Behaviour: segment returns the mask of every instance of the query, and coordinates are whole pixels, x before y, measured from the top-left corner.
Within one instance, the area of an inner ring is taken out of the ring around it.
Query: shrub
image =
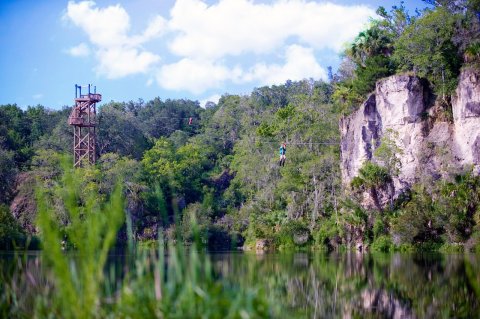
[[[320,227],[313,235],[315,246],[321,249],[329,249],[333,248],[332,243],[339,235],[339,229],[336,222],[335,218],[333,217],[323,219],[320,223]]]
[[[291,220],[282,225],[280,231],[275,234],[275,244],[281,248],[290,248],[304,246],[309,242],[311,238],[309,229],[303,220]]]
[[[212,224],[209,217],[210,213],[210,210],[205,208],[199,203],[194,203],[196,204],[191,204],[184,210],[181,223],[181,235],[184,243],[189,244],[193,243],[196,235],[200,237],[198,238],[203,245],[206,245],[208,240],[208,230]],[[195,224],[196,230],[193,229],[192,224]]]
[[[446,183],[441,183],[439,187],[435,209],[437,214],[441,217],[444,222],[444,229],[449,243],[456,243],[465,241],[471,235],[475,222],[474,218],[475,212],[480,203],[480,178],[470,173],[456,176],[454,182]]]
[[[480,253],[480,231],[477,231],[473,233],[470,238],[466,244],[466,250],[469,250],[475,252]]]
[[[400,211],[398,216],[393,220],[392,229],[392,236],[393,236],[395,245],[406,244],[411,244],[420,239],[424,239],[427,237],[425,233],[428,222],[428,217],[425,212],[421,208],[418,210],[414,210],[412,204],[408,204],[406,209]]]
[[[471,43],[465,50],[464,57],[467,63],[476,63],[480,62],[480,43]]]
[[[374,238],[377,238],[382,235],[387,234],[387,230],[386,229],[384,220],[380,217],[377,217],[373,225],[373,234]]]
[[[364,184],[364,183],[363,179],[358,176],[355,176],[352,180],[350,184],[351,188],[354,189],[360,189]]]
[[[372,251],[387,252],[393,250],[393,243],[391,238],[387,235],[381,235],[375,239],[371,246]]]
[[[286,211],[275,210],[267,212],[260,212],[255,209],[248,209],[249,213],[249,222],[248,227],[244,234],[247,246],[254,246],[257,239],[266,239],[267,241],[276,243],[280,245],[280,242],[287,242],[287,237],[283,238],[284,234],[283,230],[283,224],[288,222],[286,219]],[[276,233],[276,232],[280,226],[280,233],[276,235]],[[276,238],[280,236],[280,239]]]
[[[386,168],[370,161],[366,161],[359,170],[359,176],[363,182],[363,185],[367,187],[380,187],[385,184],[391,180],[391,178]]]

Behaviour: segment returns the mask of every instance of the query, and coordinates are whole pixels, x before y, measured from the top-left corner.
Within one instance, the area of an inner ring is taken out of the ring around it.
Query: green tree
[[[119,103],[113,103],[102,106],[99,113],[98,120],[99,125],[98,136],[99,151],[100,155],[107,153],[117,153],[124,156],[131,156],[136,159],[140,159],[144,151],[149,148],[150,144],[141,129],[139,120],[131,113],[125,110],[123,105]]]
[[[0,144],[7,150],[14,152],[14,159],[17,167],[22,166],[29,160],[32,152],[29,142],[30,129],[28,120],[26,118],[23,111],[15,104],[9,104],[0,106]]]
[[[395,67],[392,61],[389,57],[382,55],[374,55],[366,58],[364,64],[356,69],[356,77],[352,83],[352,90],[359,95],[364,96],[374,90],[377,80],[392,75],[395,71]]]
[[[382,7],[377,10],[377,14],[383,19],[379,20],[373,20],[370,26],[365,30],[360,32],[353,42],[349,46],[345,51],[344,63],[342,65],[336,78],[336,85],[333,97],[339,111],[343,114],[348,114],[353,110],[357,108],[368,93],[372,92],[375,88],[376,81],[384,77],[394,74],[396,70],[396,64],[392,57],[396,40],[411,20],[403,4],[398,7],[393,7],[390,14]],[[351,70],[347,72],[346,66]]]
[[[380,146],[374,151],[374,155],[383,165],[387,171],[390,176],[398,176],[401,168],[401,157],[403,154],[403,150],[397,143],[399,133],[391,129],[387,129],[383,136],[382,135]]]
[[[452,92],[456,86],[458,76],[461,63],[459,56],[457,47],[452,40],[455,30],[455,26],[456,16],[443,7],[438,7],[433,10],[429,10],[421,17],[415,20],[411,25],[406,28],[404,32],[395,43],[395,52],[393,57],[401,71],[412,71],[419,76],[427,78],[432,84],[437,94],[441,94],[444,97]]]
[[[22,248],[26,241],[26,237],[19,224],[12,215],[7,206],[0,204],[0,250],[11,250],[17,247]]]
[[[347,52],[353,59],[354,62],[359,66],[367,67],[366,62],[368,58],[381,55],[383,56],[387,56],[391,55],[393,43],[393,40],[389,34],[382,26],[382,24],[378,21],[374,21],[372,26],[364,31],[360,32]]]
[[[14,152],[6,150],[0,144],[0,204],[8,203],[12,196],[15,184],[15,178],[17,170],[14,160]]]
[[[146,173],[151,184],[161,186],[163,195],[167,197],[167,203],[172,201],[190,203],[201,200],[203,196],[203,186],[206,181],[206,177],[205,172],[214,167],[210,159],[214,158],[212,150],[208,145],[197,143],[193,140],[186,144],[176,149],[171,141],[166,138],[159,138],[151,149],[146,152],[142,161]],[[170,214],[173,214],[174,207],[170,206]]]
[[[33,146],[36,152],[43,150],[52,150],[56,152],[67,153],[71,152],[73,140],[73,127],[68,124],[68,117],[70,113],[70,108],[63,108],[62,110],[55,112],[49,112],[49,120],[51,123],[48,128],[43,135],[41,135],[37,141],[33,141]]]
[[[160,181],[161,184],[167,184],[173,171],[175,159],[175,150],[172,142],[165,138],[159,138],[155,143],[153,147],[147,151],[145,153],[142,160],[145,170],[151,179]]]
[[[199,127],[200,114],[205,110],[202,109],[197,101],[185,100],[184,99],[174,100],[168,99],[163,101],[159,98],[155,98],[138,109],[138,119],[142,130],[146,137],[155,139],[164,136],[169,137],[174,131],[181,130],[186,132],[190,135],[194,135]],[[189,119],[192,118],[192,124],[189,124]]]

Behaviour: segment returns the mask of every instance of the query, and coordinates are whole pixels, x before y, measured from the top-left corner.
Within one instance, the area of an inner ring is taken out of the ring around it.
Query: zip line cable
[[[331,141],[326,141],[324,142],[287,142],[284,144],[289,145],[339,145],[339,142]],[[282,144],[277,141],[271,141],[255,140],[254,138],[254,142],[257,142],[273,144]]]
[[[339,145],[340,143],[339,141],[323,140],[325,141],[311,142],[286,142],[287,145]],[[281,144],[279,141],[269,140],[264,139],[260,138],[253,138],[251,142],[255,143],[257,142],[269,144]],[[230,141],[228,139],[221,137],[211,137],[214,139],[226,141]]]
[[[332,145],[332,146],[341,144],[337,141],[318,140],[311,142],[286,142],[287,145]],[[164,130],[168,131],[172,133],[176,131],[181,131],[187,133],[190,137],[200,133],[198,130],[190,131],[183,130],[179,128],[172,127],[171,125],[165,125],[159,130]],[[188,127],[192,126],[193,121],[193,117],[155,117],[161,119],[171,119],[188,120]],[[257,142],[269,144],[280,144],[280,142],[275,140],[259,138],[253,138],[253,142],[255,143]],[[218,137],[213,137],[213,139],[227,140],[226,138]]]

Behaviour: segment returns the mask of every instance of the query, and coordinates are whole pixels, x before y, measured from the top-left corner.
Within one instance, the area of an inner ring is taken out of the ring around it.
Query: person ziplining
[[[284,166],[286,158],[286,143],[282,143],[279,150],[280,156],[279,166]]]

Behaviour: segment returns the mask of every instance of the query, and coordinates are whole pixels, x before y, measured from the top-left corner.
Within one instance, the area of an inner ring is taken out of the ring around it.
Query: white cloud
[[[264,85],[279,84],[285,83],[286,80],[302,80],[306,78],[322,79],[326,80],[327,76],[326,71],[320,66],[315,57],[313,50],[314,49],[302,47],[298,45],[292,45],[287,47],[285,55],[285,64],[281,65],[277,64],[269,64],[261,63],[257,64],[246,74],[242,77],[242,81],[247,82],[257,81]]]
[[[220,101],[221,95],[219,94],[214,94],[200,101],[200,105],[205,108],[207,103],[210,102],[214,102],[212,103],[218,104],[219,99]]]
[[[171,51],[180,56],[212,59],[230,55],[237,55],[250,52],[257,53],[270,53],[282,46],[290,39],[317,49],[329,48],[337,51],[341,49],[342,44],[352,38],[361,28],[369,18],[375,14],[373,10],[365,6],[343,6],[330,3],[298,0],[286,0],[276,1],[271,4],[261,4],[246,0],[221,0],[216,4],[209,6],[201,0],[178,0],[171,11],[171,18],[168,23],[170,30],[179,33],[170,44]]]
[[[198,60],[185,58],[177,62],[162,66],[157,76],[157,81],[159,85],[167,89],[176,90],[182,90],[184,89],[196,94],[202,93],[208,89],[220,87],[224,81],[240,77],[242,71],[238,67],[231,69],[220,63],[204,60]]]
[[[94,1],[83,1],[78,3],[71,1],[67,7],[66,18],[82,29],[88,36],[91,42],[96,45],[102,47],[118,46],[122,45],[128,41],[127,33],[130,28],[130,19],[128,13],[120,5],[110,6],[103,9],[97,8]]]
[[[195,94],[200,94],[211,88],[220,88],[226,81],[238,84],[255,82],[264,85],[268,85],[285,83],[287,79],[294,80],[301,80],[306,78],[325,79],[327,78],[326,72],[317,61],[314,54],[313,49],[304,47],[297,45],[291,45],[286,48],[284,56],[284,64],[274,64],[258,63],[245,72],[238,66],[230,68],[220,62],[214,62],[210,61],[185,58],[176,63],[165,65],[163,66],[157,76],[157,82],[161,87],[172,90],[187,90]]]
[[[169,90],[184,90],[199,94],[213,89],[224,88],[229,84],[266,85],[284,83],[287,79],[296,80],[307,78],[326,79],[326,72],[319,62],[325,51],[337,54],[345,42],[350,41],[375,14],[374,10],[362,5],[346,6],[312,0],[272,0],[265,4],[250,0],[222,0],[210,5],[204,0],[176,0],[167,18],[158,15],[148,23],[142,32],[131,35],[131,22],[129,13],[119,4],[100,8],[92,1],[69,2],[64,18],[85,32],[89,40],[89,46],[82,44],[70,49],[69,53],[75,56],[82,56],[91,50],[98,61],[96,69],[99,74],[111,79],[119,78],[142,72],[148,76],[147,86],[151,85],[154,77],[159,86]],[[170,52],[149,51],[143,46],[162,36]]]
[[[334,54],[340,51],[344,43],[352,39],[375,12],[366,6],[343,6],[330,3],[299,0],[281,0],[266,4],[257,3],[247,0],[221,0],[211,6],[200,0],[177,0],[170,13],[167,29],[174,35],[169,44],[169,49],[176,55],[182,57],[180,61],[162,67],[157,80],[159,85],[167,89],[186,90],[197,94],[213,88],[217,88],[228,82],[244,84],[248,83],[266,85],[284,83],[287,79],[296,80],[307,78],[327,78],[325,69],[321,67],[316,57],[319,50],[328,49]],[[255,56],[260,62],[250,65],[241,64],[243,55]],[[247,71],[240,68],[225,65],[225,58],[242,65]],[[283,64],[275,64],[267,61],[283,56],[284,60]]]
[[[88,45],[82,42],[82,43],[67,50],[67,53],[75,57],[85,57],[90,55],[90,49]]]
[[[131,74],[140,73],[146,73],[151,65],[160,60],[160,57],[147,51],[139,51],[135,48],[121,47],[115,47],[113,48],[101,49],[97,52],[97,56],[100,63],[97,69],[101,74],[105,74],[107,78],[111,79],[120,78]]]
[[[167,26],[166,20],[162,17],[160,16],[156,16],[149,24],[145,30],[141,35],[133,37],[129,40],[131,44],[132,43],[137,44],[142,44],[147,42],[151,40],[164,34],[166,30]]]
[[[129,36],[128,33],[130,29],[130,19],[129,15],[124,8],[119,5],[109,6],[105,8],[97,8],[95,2],[91,1],[84,1],[76,3],[71,1],[68,4],[64,18],[83,30],[87,35],[92,45],[95,46],[96,54],[99,64],[97,71],[108,78],[114,79],[137,73],[144,73],[157,62],[161,59],[159,56],[142,48],[141,45],[162,34],[165,28],[165,20],[159,16],[152,20],[143,33],[139,35]]]
[[[31,97],[34,99],[39,100],[37,99],[42,99],[44,95],[41,93],[36,93],[38,94],[35,94]]]

